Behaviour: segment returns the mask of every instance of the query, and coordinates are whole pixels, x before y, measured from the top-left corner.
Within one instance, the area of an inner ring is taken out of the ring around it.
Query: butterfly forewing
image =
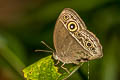
[[[94,59],[99,58],[101,57],[102,53],[102,49],[98,39],[97,38],[92,32],[88,31],[84,23],[77,13],[72,9],[68,8],[65,8],[61,13],[56,22],[55,28],[54,31],[54,37],[53,37],[55,49],[56,50],[55,54],[56,58],[64,63],[73,63],[78,64],[79,62],[83,62]],[[91,52],[90,49],[96,49],[93,51],[100,54],[98,55],[94,54],[92,50]],[[98,47],[93,47],[94,43],[96,44],[94,45]]]

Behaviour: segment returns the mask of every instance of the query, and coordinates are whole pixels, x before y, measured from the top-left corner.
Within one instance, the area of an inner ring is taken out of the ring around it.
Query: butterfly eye
[[[69,31],[73,32],[77,30],[78,28],[75,22],[69,22],[67,26]]]
[[[68,15],[64,15],[63,18],[65,21],[69,19],[69,16]]]
[[[87,46],[90,47],[91,45],[90,41],[89,43],[88,41]]]

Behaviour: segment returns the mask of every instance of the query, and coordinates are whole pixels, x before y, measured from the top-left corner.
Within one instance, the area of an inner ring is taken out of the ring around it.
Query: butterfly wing
[[[69,32],[64,26],[62,22],[58,21],[57,20],[56,26],[54,32],[54,44],[56,51],[55,55],[57,56],[58,60],[59,60],[64,63],[73,63],[78,64],[80,62],[81,58],[81,57],[85,57],[85,51],[86,53],[88,52],[84,50],[78,43],[69,33]]]
[[[84,23],[77,13],[73,10],[69,8],[65,8],[61,13],[60,16],[59,16],[55,26],[54,33],[54,37],[53,37],[55,49],[56,49],[55,58],[63,62],[64,63],[73,63],[78,64],[79,62],[83,62],[94,59],[99,58],[102,56],[102,52],[101,48],[102,49],[100,44],[99,41],[95,35],[94,37],[94,34],[90,32],[86,29],[86,27]],[[95,46],[87,46],[85,45],[89,42],[91,42],[90,45],[94,45]],[[98,51],[93,50],[95,51],[94,52],[89,49],[92,47]],[[96,47],[99,46],[101,47]],[[97,55],[95,54],[98,53]],[[86,33],[87,32],[89,33]],[[89,41],[86,41],[87,40]],[[94,44],[95,42],[95,45]]]
[[[85,54],[86,53],[88,52],[84,50],[73,37],[66,28],[66,26],[68,20],[65,19],[63,18],[65,18],[66,15],[68,17],[71,22],[72,20],[70,19],[72,15],[73,20],[74,19],[78,21],[75,23],[79,23],[78,25],[80,26],[79,29],[86,29],[85,25],[84,23],[78,15],[76,15],[77,13],[73,10],[69,8],[65,8],[61,13],[60,16],[59,16],[55,26],[54,32],[54,36],[53,39],[54,37],[53,41],[54,39],[54,44],[56,51],[55,56],[56,54],[57,59],[65,63],[73,63],[78,64],[80,62],[81,58],[82,57],[86,57]],[[64,23],[64,20],[65,20],[67,20],[65,21],[66,23]]]

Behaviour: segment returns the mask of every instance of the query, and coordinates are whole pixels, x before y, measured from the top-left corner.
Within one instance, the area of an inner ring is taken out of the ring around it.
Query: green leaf
[[[67,72],[61,73],[58,72],[58,67],[54,66],[54,61],[51,57],[53,56],[48,56],[44,58],[43,58],[31,65],[27,67],[23,70],[24,74],[24,77],[28,79],[26,80],[62,80],[72,75],[80,66],[76,66],[72,67],[69,71],[72,73],[68,74]]]

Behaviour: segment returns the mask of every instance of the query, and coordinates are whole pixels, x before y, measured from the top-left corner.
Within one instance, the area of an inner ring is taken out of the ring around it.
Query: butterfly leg
[[[58,65],[60,61],[58,60],[56,64],[54,65]]]
[[[61,66],[61,68],[63,68],[66,72],[70,73],[67,68],[64,67],[65,63],[64,62]]]

